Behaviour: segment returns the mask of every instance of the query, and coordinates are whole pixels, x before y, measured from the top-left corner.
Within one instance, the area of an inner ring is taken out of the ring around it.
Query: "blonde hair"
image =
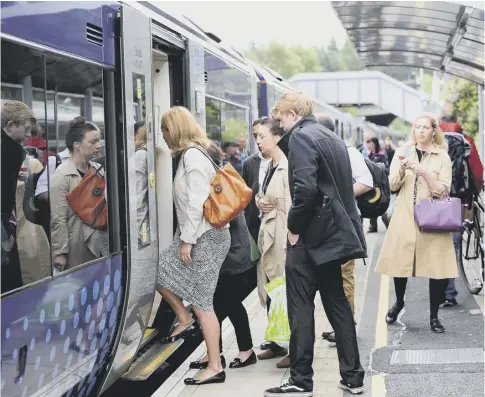
[[[304,94],[303,92],[299,91],[292,90],[287,92],[281,96],[271,112],[273,116],[279,113],[283,115],[287,115],[292,111],[294,111],[296,115],[303,117],[313,114],[313,106],[312,99]]]
[[[146,144],[147,142],[147,133],[146,126],[143,126],[137,130],[135,137],[135,147],[138,148]]]
[[[162,117],[161,128],[167,132],[170,138],[170,142],[167,142],[173,154],[177,154],[192,146],[197,145],[207,149],[211,143],[206,134],[194,118],[188,109],[179,106],[175,106],[168,110]]]
[[[31,121],[32,124],[36,124],[36,118],[34,113],[27,105],[20,101],[12,100],[8,100],[3,104],[1,111],[1,124],[2,128],[5,128],[9,122],[13,122],[17,127],[21,124],[24,125],[27,121]]]
[[[421,118],[427,118],[430,122],[433,129],[434,135],[433,143],[434,145],[443,149],[447,149],[447,143],[444,134],[441,130],[437,119],[435,115],[431,113],[424,113],[415,118],[412,127],[410,141],[412,145],[416,145],[415,126],[417,121]]]

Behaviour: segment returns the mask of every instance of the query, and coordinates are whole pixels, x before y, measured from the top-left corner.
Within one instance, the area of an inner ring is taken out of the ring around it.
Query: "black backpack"
[[[381,163],[375,163],[365,157],[365,161],[368,168],[372,175],[374,184],[374,189],[356,198],[358,207],[361,213],[361,218],[376,218],[383,215],[389,207],[391,191],[389,180],[386,170],[385,165]]]
[[[468,143],[462,134],[458,133],[450,133],[448,132],[444,134],[448,145],[448,153],[452,162],[452,180],[450,196],[459,198],[465,200],[473,195],[473,189],[471,188],[470,177],[470,172],[467,159],[470,149]]]

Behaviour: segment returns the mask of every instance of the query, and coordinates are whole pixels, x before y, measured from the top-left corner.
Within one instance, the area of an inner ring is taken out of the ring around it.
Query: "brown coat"
[[[395,207],[377,264],[376,271],[392,277],[420,277],[438,279],[458,277],[456,257],[451,233],[423,233],[418,229],[414,219],[414,209],[413,202],[415,175],[411,170],[406,170],[403,180],[399,180],[400,156],[404,155],[407,150],[409,160],[418,163],[418,158],[416,150],[414,146],[409,149],[401,148],[397,149],[391,165],[389,178],[392,192],[400,190],[395,203]],[[452,164],[446,150],[435,146],[422,157],[421,164],[434,173],[436,177],[449,191],[451,186]],[[416,202],[434,197],[442,197],[445,192],[444,187],[438,191],[431,191],[423,178],[419,176]]]
[[[256,202],[263,197],[275,206],[275,209],[267,213],[261,213],[261,224],[259,233],[258,244],[261,253],[261,257],[258,266],[258,292],[262,306],[266,308],[267,294],[264,288],[265,284],[274,279],[283,275],[285,270],[285,253],[287,237],[287,217],[291,202],[288,181],[288,162],[283,153],[280,162],[267,188],[266,194],[263,195],[261,186],[259,192],[256,196]],[[266,168],[268,172],[271,161]]]
[[[101,232],[93,229],[82,221],[78,216],[74,214],[65,197],[67,193],[71,192],[81,181],[81,177],[73,161],[69,159],[58,167],[51,177],[50,195],[51,211],[51,235],[52,253],[53,257],[63,254],[67,254],[67,262],[65,270],[93,260],[102,256],[101,249]],[[100,165],[92,163],[97,167]]]

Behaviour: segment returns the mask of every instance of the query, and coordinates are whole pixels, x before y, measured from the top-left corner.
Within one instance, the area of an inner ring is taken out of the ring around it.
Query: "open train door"
[[[155,191],[155,157],[152,80],[152,38],[150,18],[135,10],[126,4],[122,4],[120,12],[120,60],[118,77],[120,113],[123,119],[123,129],[118,134],[123,134],[124,172],[127,209],[126,220],[126,275],[126,296],[122,313],[118,318],[120,324],[113,357],[102,390],[103,392],[127,372],[135,359],[149,320],[156,285],[158,256],[158,244],[157,213]],[[140,126],[143,122],[146,133],[142,131],[135,136],[135,125]]]

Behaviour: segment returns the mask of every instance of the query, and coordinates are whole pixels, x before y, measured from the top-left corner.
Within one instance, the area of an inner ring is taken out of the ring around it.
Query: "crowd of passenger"
[[[324,114],[313,114],[311,98],[292,90],[281,97],[270,115],[253,121],[252,132],[258,151],[250,156],[244,142],[228,142],[220,148],[210,140],[190,112],[182,107],[172,107],[161,119],[161,133],[177,162],[173,191],[177,228],[173,243],[161,253],[158,268],[157,289],[176,314],[178,320],[163,342],[170,343],[202,331],[208,353],[189,367],[202,370],[193,378],[184,379],[187,385],[197,385],[224,382],[226,365],[220,328],[223,320],[228,317],[235,329],[239,353],[228,366],[233,369],[254,365],[260,360],[278,359],[277,368],[290,368],[290,378],[281,385],[265,391],[265,396],[311,396],[313,388],[314,300],[318,290],[332,330],[324,330],[322,337],[336,343],[342,380],[337,386],[356,395],[363,392],[364,370],[360,362],[356,333],[354,268],[357,260],[368,257],[360,202],[375,193],[376,182],[370,162],[386,173],[393,196],[392,210],[381,215],[387,230],[375,270],[393,278],[396,298],[386,317],[387,324],[394,324],[405,304],[404,299],[408,278],[419,277],[429,278],[430,330],[439,334],[446,331],[438,316],[439,305],[456,306],[457,248],[461,232],[428,232],[420,229],[415,221],[414,208],[419,202],[456,193],[455,175],[444,132],[463,133],[452,108],[445,107],[439,121],[433,114],[422,114],[415,119],[408,141],[396,147],[389,136],[383,142],[372,132],[365,132],[361,151],[347,144],[335,133],[332,120]],[[104,182],[97,189],[105,204],[95,210],[89,208],[92,219],[74,209],[83,206],[81,185],[105,179],[107,171],[101,149],[100,129],[80,116],[73,120],[66,135],[66,151],[57,154],[47,149],[34,113],[22,102],[6,101],[2,108],[2,292],[17,288],[30,278],[33,270],[49,275],[51,259],[56,271],[63,271],[108,254],[108,231],[105,217],[107,192]],[[245,210],[223,227],[214,227],[204,215],[204,206],[211,192],[211,183],[219,169],[227,164],[236,169],[252,192],[252,198]],[[289,328],[288,337],[265,341],[255,353],[247,311],[242,302],[255,287],[268,316],[275,314],[280,329]],[[147,164],[146,131],[142,122],[135,125],[136,150],[134,160],[138,182],[138,241],[142,245],[147,231]],[[472,141],[464,136],[473,157],[470,179],[473,195],[483,190],[483,169]],[[271,299],[268,285],[284,279],[285,313],[276,315],[281,301]],[[369,233],[378,232],[378,217],[370,217]],[[26,146],[42,150],[42,155],[27,155]],[[28,239],[20,238],[26,229],[33,228]],[[460,197],[465,204],[470,197],[468,192]],[[190,303],[193,311],[188,311],[184,302]]]

